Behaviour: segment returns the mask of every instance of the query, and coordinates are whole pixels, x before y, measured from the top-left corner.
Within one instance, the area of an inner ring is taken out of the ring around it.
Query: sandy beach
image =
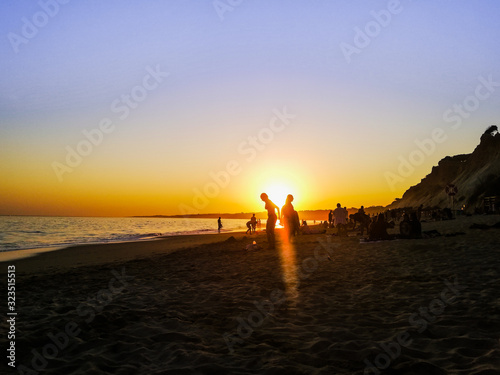
[[[426,239],[360,243],[359,236],[339,238],[328,233],[298,236],[291,245],[278,240],[277,250],[266,250],[265,232],[250,236],[242,233],[174,237],[153,241],[75,247],[1,264],[2,276],[6,274],[8,265],[15,265],[16,293],[15,358],[17,370],[7,367],[11,373],[76,374],[461,374],[485,375],[500,374],[500,229],[469,229],[471,223],[492,224],[500,221],[500,216],[473,216],[450,221],[423,223],[423,230],[437,230],[442,236]],[[243,249],[254,240],[265,248],[256,252]],[[4,318],[1,324],[5,332],[8,324]]]

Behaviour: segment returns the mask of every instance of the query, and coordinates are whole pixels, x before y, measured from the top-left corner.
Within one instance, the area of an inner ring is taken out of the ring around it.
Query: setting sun
[[[263,189],[263,192],[267,193],[270,199],[277,205],[281,208],[285,203],[287,195],[290,194],[294,195],[296,193],[296,189],[292,188],[290,185],[283,183],[271,183]]]
[[[300,168],[290,171],[290,167],[284,163],[273,163],[273,166],[269,166],[264,170],[258,171],[249,178],[254,181],[250,188],[257,193],[254,196],[259,197],[261,193],[266,193],[271,201],[275,203],[281,209],[285,202],[288,194],[292,194],[294,198],[293,204],[297,210],[302,209],[304,202],[304,192],[307,191],[304,181],[308,179]],[[257,203],[261,207],[260,198]]]

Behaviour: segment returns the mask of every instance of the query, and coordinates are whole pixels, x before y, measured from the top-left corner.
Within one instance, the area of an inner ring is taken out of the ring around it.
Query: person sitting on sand
[[[289,194],[286,199],[286,203],[281,210],[281,216],[282,214],[281,221],[284,226],[285,232],[289,240],[298,232],[299,226],[299,220],[297,212],[294,209],[292,202],[294,198],[293,195]]]
[[[369,235],[369,239],[372,240],[386,240],[390,239],[390,237],[387,232],[387,224],[385,220],[385,215],[383,214],[379,214],[376,221],[373,222],[370,227]]]
[[[417,218],[419,222],[421,219],[423,208],[423,204],[422,204],[418,207],[417,212]]]
[[[422,236],[422,229],[421,224],[418,218],[418,214],[414,212],[410,215],[410,238],[421,238]]]
[[[303,235],[316,234],[322,234],[326,233],[326,229],[320,230],[316,229],[312,229],[306,224],[308,223],[304,221],[304,225],[301,228],[301,232]]]
[[[409,216],[406,212],[405,214],[404,212],[403,219],[400,223],[400,237],[403,238],[410,238],[411,230],[411,226]]]
[[[266,193],[262,193],[260,196],[261,200],[265,203],[265,208],[268,213],[268,217],[266,225],[266,231],[268,243],[268,249],[275,249],[275,236],[274,231],[277,219],[280,215],[280,208],[271,201]],[[276,209],[277,211],[277,216],[276,213]]]
[[[366,228],[368,234],[369,230],[369,226],[371,222],[370,216],[365,213],[364,206],[361,206],[357,213],[353,215],[353,217],[355,221],[355,225],[356,225],[356,221],[360,223],[360,228],[359,226],[360,234],[361,235],[365,234],[364,233],[364,229]]]

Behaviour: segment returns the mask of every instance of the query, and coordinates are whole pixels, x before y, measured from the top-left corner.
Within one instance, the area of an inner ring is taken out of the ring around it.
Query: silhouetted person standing
[[[284,225],[285,231],[287,235],[289,240],[290,240],[293,235],[299,230],[299,220],[297,212],[294,209],[292,202],[294,198],[293,195],[289,194],[286,199],[286,202],[281,211],[282,217],[282,224]]]
[[[346,210],[342,208],[340,203],[337,203],[337,208],[333,211],[334,223],[337,228],[339,224],[345,225],[346,223],[347,216],[346,214]]]
[[[280,211],[279,207],[274,204],[268,197],[267,193],[262,193],[260,196],[261,200],[265,203],[265,208],[268,213],[268,217],[266,225],[266,231],[268,242],[268,249],[275,249],[275,238],[274,231],[277,219],[280,215]],[[278,213],[276,216],[276,209]]]
[[[368,233],[369,230],[370,218],[370,216],[365,213],[364,206],[361,206],[357,213],[358,220],[360,223],[360,232],[362,236],[364,232],[364,231],[365,227]]]
[[[219,217],[218,220],[218,233],[220,233],[222,226],[221,217]]]
[[[337,208],[333,211],[334,225],[337,229],[337,234],[342,234],[340,233],[345,231],[342,229],[344,229],[347,222],[346,220],[347,218],[347,214],[346,210],[342,208],[340,203],[337,203]]]
[[[255,214],[253,214],[253,215],[250,221],[251,221],[251,226],[254,234],[256,232],[257,220]]]

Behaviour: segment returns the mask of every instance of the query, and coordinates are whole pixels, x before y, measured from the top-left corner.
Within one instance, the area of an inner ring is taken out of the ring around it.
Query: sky
[[[288,193],[294,194],[295,209],[331,209],[339,202],[348,207],[387,205],[421,180],[445,156],[472,152],[485,128],[497,123],[500,98],[499,2],[494,0],[458,1],[443,0],[399,1],[310,0],[122,1],[3,0],[0,7],[0,215],[115,216],[200,213],[223,213],[263,211],[260,193],[265,192],[280,206]]]

